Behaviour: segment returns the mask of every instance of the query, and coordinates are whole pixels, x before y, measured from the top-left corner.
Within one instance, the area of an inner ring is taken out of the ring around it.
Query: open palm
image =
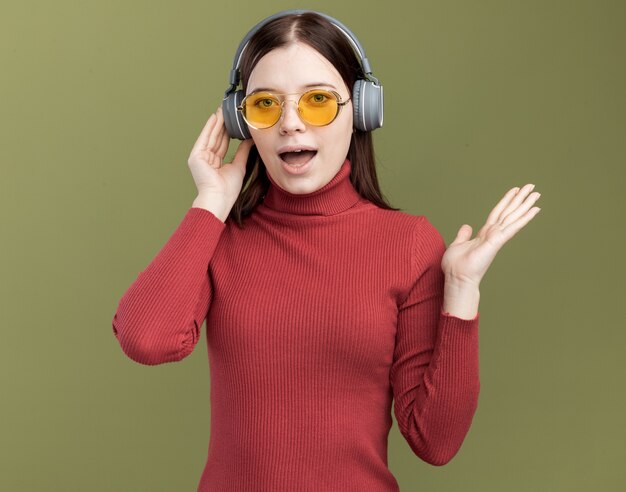
[[[188,164],[198,191],[199,195],[213,194],[217,196],[225,196],[227,201],[234,202],[242,187],[243,179],[245,175],[247,157],[253,142],[251,138],[241,142],[230,164],[226,166],[223,160],[228,149],[230,140],[225,127],[222,110],[220,106],[209,118],[193,147],[188,160]]]
[[[472,240],[472,227],[467,224],[462,225],[455,239],[449,246],[443,256],[441,266],[447,279],[453,279],[460,282],[478,285],[500,249],[510,239],[538,213],[541,208],[537,207],[531,208],[541,194],[536,192],[531,194],[535,184],[528,184],[521,188],[513,188],[507,192],[490,213],[485,224],[478,232],[476,237]]]

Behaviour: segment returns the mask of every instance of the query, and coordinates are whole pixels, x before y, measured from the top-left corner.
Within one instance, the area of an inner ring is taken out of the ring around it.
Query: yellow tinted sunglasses
[[[251,93],[244,98],[237,110],[241,112],[244,119],[249,126],[256,129],[263,129],[270,128],[278,122],[282,114],[285,99],[280,100],[279,96],[300,95],[297,104],[299,116],[304,122],[314,126],[324,126],[333,122],[339,114],[342,107],[351,100],[342,101],[340,95],[335,91],[320,89],[313,89],[303,93],[281,94],[276,94],[264,91]]]

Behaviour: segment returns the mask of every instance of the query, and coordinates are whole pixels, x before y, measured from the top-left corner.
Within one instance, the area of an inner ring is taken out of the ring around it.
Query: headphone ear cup
[[[383,87],[369,80],[359,79],[355,81],[352,94],[354,114],[353,122],[356,128],[363,131],[371,131],[381,127],[383,123]]]
[[[237,110],[241,103],[244,97],[243,90],[237,90],[227,95],[222,102],[222,111],[224,119],[224,123],[228,134],[230,138],[235,138],[241,140],[247,139],[251,137],[248,127],[240,111]]]

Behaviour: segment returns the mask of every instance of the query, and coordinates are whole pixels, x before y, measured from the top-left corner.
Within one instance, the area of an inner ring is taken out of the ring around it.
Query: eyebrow
[[[314,87],[321,87],[319,86],[329,87],[337,91],[338,90],[334,85],[324,82],[315,82],[317,83],[313,83],[302,86],[302,88],[306,89]],[[251,89],[250,93],[259,92],[271,92],[275,93],[277,89],[265,87],[259,87],[252,90]]]

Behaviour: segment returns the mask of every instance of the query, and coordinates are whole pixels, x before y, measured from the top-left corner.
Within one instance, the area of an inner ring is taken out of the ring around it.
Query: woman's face
[[[350,93],[339,73],[327,59],[307,44],[298,42],[273,50],[262,57],[251,72],[247,86],[247,94],[263,89],[273,93],[288,94],[298,94],[286,96],[280,120],[272,127],[265,129],[250,128],[252,138],[272,180],[286,191],[296,194],[310,193],[323,187],[336,175],[348,155],[353,126],[352,100],[344,106],[335,120],[327,126],[314,126],[301,121],[297,108],[298,95],[313,87],[333,90],[340,94],[343,101],[349,100]],[[297,156],[283,154],[285,150],[292,151],[300,148],[314,151],[314,155],[305,152]],[[305,164],[300,163],[311,155]]]

